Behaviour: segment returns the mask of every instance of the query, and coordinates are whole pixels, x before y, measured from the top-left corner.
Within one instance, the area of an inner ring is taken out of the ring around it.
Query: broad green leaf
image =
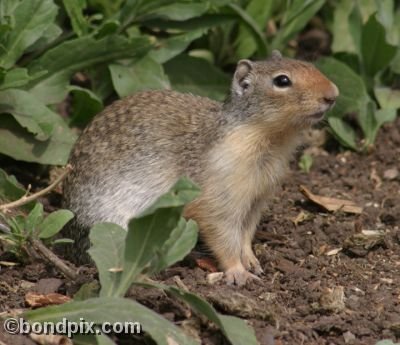
[[[352,149],[357,151],[356,134],[354,129],[341,118],[337,117],[328,117],[328,122],[335,136],[340,143],[344,146]]]
[[[47,216],[44,220],[40,225],[40,229],[39,238],[44,239],[50,238],[57,234],[65,225],[67,223],[75,216],[71,211],[65,209],[61,209],[53,212]]]
[[[200,195],[200,188],[189,179],[185,177],[181,177],[175,184],[170,190],[170,191],[164,194],[152,205],[142,212],[139,216],[142,217],[153,214],[157,210],[163,208],[169,209],[170,208],[177,208],[182,207],[190,202],[196,198]]]
[[[197,29],[189,32],[175,35],[170,37],[166,39],[161,39],[157,41],[156,48],[149,52],[149,56],[153,59],[159,63],[164,63],[168,61],[178,55],[186,49],[192,41],[196,40],[202,36],[206,33],[206,29]]]
[[[25,195],[25,190],[18,182],[15,178],[14,176],[9,176],[4,170],[0,169],[0,201],[13,201],[18,199]]]
[[[233,23],[237,21],[237,15],[233,14],[234,13],[228,14],[205,14],[200,17],[194,18],[184,21],[172,21],[168,20],[156,19],[148,20],[142,23],[144,26],[157,29],[162,29],[167,31],[176,30],[187,32],[194,31],[200,29],[209,29],[213,27],[220,26]]]
[[[73,73],[100,64],[106,63],[125,58],[138,59],[147,53],[151,47],[149,40],[144,37],[140,37],[129,40],[121,36],[111,35],[98,40],[90,36],[86,36],[65,42],[48,51],[39,58],[31,63],[28,67],[30,74],[35,73],[46,69],[47,73],[29,84],[32,93],[46,104],[53,104],[62,101],[68,92],[69,80]]]
[[[24,52],[24,50],[37,41],[54,21],[57,14],[57,7],[52,0],[23,0],[18,3],[11,15],[12,19],[13,29],[0,36],[0,67],[7,68],[12,67],[17,60],[21,57]]]
[[[343,117],[348,113],[360,111],[369,99],[364,82],[358,74],[345,64],[333,58],[323,58],[318,60],[316,64],[319,69],[331,80],[336,84],[339,89],[340,93],[335,106],[328,114],[328,118],[333,117]]]
[[[54,129],[62,120],[59,115],[52,111],[31,94],[26,91],[18,89],[8,89],[0,92],[0,122],[3,116],[1,113],[7,113],[12,115],[18,122],[22,126],[35,136],[35,139],[43,141],[48,139],[52,134]]]
[[[123,266],[123,257],[125,246],[125,240],[127,235],[127,231],[118,225],[110,223],[101,223],[93,226],[90,231],[89,237],[92,245],[88,252],[95,263],[99,273],[99,278],[101,286],[100,296],[111,296],[117,288],[121,274],[120,270]]]
[[[372,78],[380,71],[386,68],[395,56],[397,48],[391,45],[386,42],[386,33],[384,27],[377,20],[374,14],[363,27],[361,41],[361,47],[364,69],[368,76]]]
[[[172,232],[176,227],[180,218],[184,205],[191,201],[199,195],[198,187],[184,177],[174,185],[169,192],[161,196],[156,202],[137,217],[131,220],[128,226],[128,232],[125,243],[125,248],[123,265],[123,269],[118,287],[113,294],[115,296],[123,296],[131,285],[145,268],[149,266],[154,257],[155,253],[160,251]]]
[[[71,24],[74,31],[78,36],[82,36],[88,32],[88,23],[83,15],[83,11],[86,7],[85,0],[62,0],[67,13],[71,21]]]
[[[25,223],[25,229],[29,234],[33,234],[34,231],[37,230],[38,225],[42,222],[44,216],[43,211],[43,206],[41,203],[37,203],[34,207],[30,212],[27,217]]]
[[[57,24],[53,23],[48,26],[48,27],[43,33],[41,37],[25,50],[25,53],[27,53],[44,50],[47,49],[50,44],[54,43],[55,40],[59,37],[60,37],[63,31]]]
[[[161,89],[169,88],[169,82],[167,77],[164,72],[162,65],[148,56],[143,57],[143,58],[128,65],[116,64],[112,64],[109,66],[112,80],[115,89],[120,98],[124,97],[142,90]]]
[[[301,30],[325,3],[325,0],[294,0],[290,2],[285,2],[289,5],[285,12],[282,20],[280,24],[280,29],[274,39],[273,38],[272,47],[274,49],[282,49],[286,43],[298,33],[301,31]]]
[[[361,17],[362,15],[362,20],[364,23],[368,21],[368,20],[377,10],[377,0],[362,0],[358,5],[360,11]],[[380,1],[382,0],[378,0]]]
[[[165,71],[169,78],[173,89],[183,92],[192,93],[197,95],[209,97],[220,101],[224,99],[229,91],[231,78],[206,60],[182,54],[167,62],[164,66]]]
[[[230,342],[233,345],[257,345],[259,344],[255,336],[254,330],[245,323],[245,321],[233,316],[222,315],[216,312],[214,308],[205,300],[194,294],[177,288],[172,286],[168,286],[160,284],[148,284],[149,286],[153,286],[167,291],[171,294],[189,304],[196,312],[205,316],[211,321],[217,325]]]
[[[114,90],[113,83],[112,84],[111,74],[109,70],[108,64],[103,64],[87,69],[87,73],[91,82],[91,88],[94,94],[98,96],[102,101],[106,100],[113,94]]]
[[[366,138],[365,147],[372,145],[375,141],[378,131],[384,123],[394,121],[397,115],[396,109],[392,108],[377,109],[375,102],[370,101],[367,105],[359,114],[359,122],[362,129]]]
[[[392,88],[386,87],[376,87],[374,90],[375,95],[381,108],[385,109],[389,108],[396,109],[400,108],[400,90],[390,89]]]
[[[394,73],[400,74],[400,49],[398,49],[396,54],[391,63],[391,68]]]
[[[177,226],[171,233],[168,239],[161,248],[159,252],[152,262],[150,270],[153,273],[158,272],[170,266],[183,259],[187,255],[188,255],[195,245],[197,241],[197,237],[198,225],[192,220],[187,221],[182,217],[181,217]]]
[[[208,9],[208,5],[206,1],[188,2],[179,0],[171,3],[171,1],[149,1],[143,7],[138,14],[138,20],[140,21],[149,19],[154,18],[161,18],[171,20],[175,20],[182,21],[190,19],[194,17],[198,17],[205,13]]]
[[[35,162],[43,164],[62,165],[67,163],[70,151],[77,137],[59,117],[60,122],[54,127],[51,137],[45,141],[39,141],[35,139],[33,135],[24,130],[10,115],[2,115],[0,122],[0,153],[10,156],[17,160],[21,160],[31,162]]]
[[[198,345],[198,342],[184,334],[182,330],[155,312],[138,303],[133,300],[113,297],[103,297],[99,298],[94,298],[83,301],[75,302],[71,302],[58,306],[48,307],[30,311],[24,314],[24,318],[31,322],[58,322],[65,318],[71,322],[80,322],[80,317],[89,322],[93,322],[97,324],[108,322],[112,323],[121,322],[139,322],[142,327],[143,331],[150,335],[153,340],[159,345],[183,344],[186,345]]]
[[[27,69],[23,68],[13,68],[5,73],[4,77],[0,83],[0,90],[3,90],[11,88],[16,88],[21,87],[27,84],[32,78],[32,77],[28,75],[28,73]]]
[[[120,24],[118,20],[108,20],[99,28],[96,34],[96,38],[99,39],[100,39],[106,36],[115,34],[117,33],[119,28],[120,28]]]
[[[340,1],[334,8],[334,14],[332,32],[333,36],[332,49],[333,52],[338,52],[359,53],[359,38],[361,37],[362,23],[361,15],[359,14],[359,10],[356,3],[351,1]]]
[[[104,107],[102,101],[95,93],[88,89],[79,87],[74,85],[69,87],[69,90],[72,97],[71,103],[72,109],[70,113],[70,125],[73,126],[85,127],[95,115],[102,111]]]
[[[251,0],[247,6],[246,11],[249,16],[253,18],[260,31],[263,32],[264,29],[269,18],[270,18],[273,7],[273,1],[257,0]],[[247,58],[251,56],[256,52],[257,48],[257,42],[254,38],[254,36],[251,32],[248,26],[240,23],[238,36],[236,42],[237,46],[236,51],[239,58]]]
[[[387,42],[397,47],[400,42],[400,25],[399,21],[400,17],[400,9],[395,10],[395,4],[393,0],[381,0],[376,2],[378,9],[376,16],[378,21],[382,24],[385,29],[386,33],[386,38]]]
[[[251,15],[250,15],[244,10],[239,6],[232,2],[229,6],[238,16],[243,24],[249,29],[258,45],[258,49],[261,55],[267,55],[268,49],[266,42],[265,36],[260,29],[258,24]]]

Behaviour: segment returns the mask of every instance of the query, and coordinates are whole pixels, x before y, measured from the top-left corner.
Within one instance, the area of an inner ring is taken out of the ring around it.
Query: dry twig
[[[47,187],[40,191],[30,195],[29,196],[26,194],[19,199],[12,202],[1,205],[0,206],[0,211],[5,211],[14,208],[22,206],[48,193],[54,189],[72,170],[72,166],[71,165],[67,165],[64,172],[51,184]]]

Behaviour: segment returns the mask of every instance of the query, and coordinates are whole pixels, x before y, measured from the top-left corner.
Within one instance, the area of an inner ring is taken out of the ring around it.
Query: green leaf
[[[372,145],[375,141],[378,131],[384,123],[394,121],[397,115],[396,109],[392,108],[377,109],[375,102],[370,101],[367,105],[359,114],[359,121],[362,129],[366,138],[365,147]]]
[[[159,63],[164,63],[168,61],[178,55],[186,49],[192,41],[199,38],[205,34],[207,30],[205,29],[197,29],[189,32],[175,35],[166,39],[161,39],[157,41],[156,48],[154,50],[150,51],[149,55],[151,58]]]
[[[181,217],[177,226],[171,233],[168,239],[161,248],[157,256],[155,257],[150,269],[152,274],[160,271],[170,266],[183,259],[194,247],[197,241],[198,225],[192,220],[187,221],[182,217]]]
[[[49,109],[31,94],[25,91],[18,89],[8,89],[4,91],[0,91],[0,113],[9,113],[17,120],[19,124],[35,136],[35,139],[43,141],[48,139],[52,134],[55,126],[60,123],[60,116]],[[2,117],[0,114],[0,120]]]
[[[138,13],[138,20],[142,21],[153,18],[161,18],[171,20],[175,20],[182,21],[201,16],[203,14],[208,10],[208,5],[206,1],[188,2],[179,0],[171,3],[171,1],[148,1]]]
[[[300,158],[299,163],[299,167],[303,172],[308,173],[310,172],[313,162],[313,158],[311,155],[307,154],[304,153]]]
[[[400,17],[400,13],[399,9],[395,10],[395,4],[393,0],[382,0],[380,1],[376,1],[376,6],[377,4],[378,11],[376,15],[377,20],[384,26],[386,33],[386,38],[387,42],[397,47],[400,42],[400,25],[399,21]]]
[[[14,176],[9,176],[4,170],[0,169],[0,201],[13,201],[18,199],[22,197],[26,193],[24,188],[17,181]]]
[[[117,288],[121,274],[120,270],[123,266],[123,255],[125,247],[125,240],[127,235],[127,231],[118,225],[110,223],[101,223],[93,226],[90,231],[89,238],[92,245],[88,252],[95,263],[99,273],[99,278],[101,286],[100,296],[111,296]]]
[[[328,114],[328,117],[343,117],[348,113],[360,111],[365,105],[369,99],[364,82],[358,74],[345,64],[333,58],[323,58],[317,61],[316,66],[336,84],[339,89],[340,93],[335,106]]]
[[[374,92],[379,104],[381,108],[385,109],[389,108],[394,109],[396,109],[400,108],[400,90],[397,90],[386,87],[375,87]]]
[[[356,3],[351,1],[340,1],[334,8],[334,14],[332,31],[333,35],[332,50],[334,52],[338,52],[359,53],[359,40],[361,36],[362,24],[362,20]]]
[[[21,0],[11,14],[12,17],[13,29],[0,36],[0,67],[9,68],[13,66],[17,60],[21,57],[24,52],[24,50],[37,41],[54,21],[57,14],[57,7],[52,0]]]
[[[274,38],[272,44],[272,49],[282,49],[288,41],[301,31],[310,20],[318,11],[324,4],[325,0],[294,0],[286,3],[290,5],[285,10],[283,18],[280,24],[280,28],[277,34]]]
[[[331,116],[333,117],[328,117],[328,122],[333,132],[333,133],[338,140],[343,146],[353,149],[353,150],[357,150],[356,137],[355,130],[342,119],[338,117],[335,117]]]
[[[387,67],[394,57],[396,53],[397,49],[396,47],[391,45],[386,42],[386,35],[385,28],[377,20],[375,15],[372,15],[363,27],[361,41],[361,49],[364,67],[365,71],[369,77],[373,77],[380,71]]]
[[[24,318],[31,322],[60,322],[64,317],[71,322],[80,322],[81,317],[87,322],[92,322],[99,324],[107,322],[111,323],[122,322],[139,322],[145,332],[159,345],[181,344],[190,345],[199,345],[194,339],[190,338],[179,328],[155,312],[136,302],[129,299],[110,297],[103,297],[99,298],[94,298],[83,301],[66,303],[62,305],[43,308],[31,311],[24,314]]]
[[[43,33],[41,37],[33,44],[26,49],[24,53],[28,53],[38,51],[43,51],[47,49],[56,39],[60,37],[63,31],[57,24],[53,23],[49,25],[49,26]],[[26,59],[29,61],[30,58]]]
[[[28,67],[30,74],[45,70],[47,73],[29,84],[32,93],[46,104],[53,104],[62,101],[68,92],[69,80],[73,73],[99,64],[112,62],[116,60],[126,58],[137,59],[145,55],[151,47],[149,40],[144,37],[139,37],[129,40],[121,36],[111,35],[98,40],[90,36],[86,36],[65,42],[48,51],[39,58],[31,63]]]
[[[78,36],[82,36],[88,32],[88,23],[83,15],[83,11],[86,6],[85,0],[62,0],[67,13],[71,21],[71,24],[74,31]]]
[[[44,239],[50,238],[57,234],[65,225],[67,223],[75,216],[71,211],[65,209],[61,209],[53,212],[47,216],[44,220],[40,225],[40,229],[39,238]]]
[[[98,30],[96,34],[96,38],[99,39],[100,39],[106,36],[115,34],[117,33],[119,28],[120,28],[120,24],[118,20],[107,20]]]
[[[14,68],[6,72],[0,84],[0,90],[4,90],[10,88],[16,88],[21,87],[25,85],[31,80],[32,80],[32,77],[28,75],[28,73],[27,69],[23,68]]]
[[[168,286],[160,284],[149,284],[147,285],[163,289],[178,298],[189,304],[196,312],[205,316],[211,321],[217,325],[230,342],[233,345],[257,345],[259,344],[255,336],[254,330],[250,327],[242,320],[236,317],[218,314],[213,307],[206,301],[196,295],[172,286]]]
[[[103,101],[109,98],[113,94],[114,90],[113,83],[112,84],[111,74],[109,70],[108,64],[103,64],[93,67],[89,68],[87,71],[88,76],[91,82],[91,86],[93,93],[99,97]]]
[[[246,11],[251,18],[253,18],[255,23],[261,32],[262,32],[272,13],[273,5],[273,1],[257,0],[251,0],[247,6]],[[239,59],[251,57],[256,51],[257,49],[257,42],[250,30],[249,27],[240,23],[238,36],[236,42],[237,46],[236,51]],[[265,40],[265,35],[263,35],[263,40]]]
[[[177,208],[182,207],[190,202],[196,198],[200,195],[200,188],[189,179],[185,177],[183,177],[178,180],[170,190],[170,191],[162,195],[154,204],[149,207],[138,216],[143,217],[152,214],[159,209],[164,208],[168,209],[171,208]]]
[[[206,60],[182,54],[164,64],[164,68],[170,80],[172,87],[178,91],[191,93],[219,100],[225,99],[230,87],[231,78]]]
[[[400,74],[400,49],[398,49],[396,54],[391,63],[391,67],[394,73]]]
[[[83,284],[75,294],[73,297],[74,301],[81,301],[86,300],[92,298],[98,297],[99,293],[100,285],[98,281],[96,280],[91,281],[91,282]]]
[[[400,343],[395,343],[391,340],[390,339],[387,339],[379,341],[374,345],[400,345]]]
[[[191,201],[199,195],[199,189],[189,180],[183,177],[173,186],[169,192],[161,196],[156,202],[137,217],[131,220],[128,226],[128,231],[124,255],[123,269],[118,287],[113,294],[115,296],[123,296],[131,285],[145,268],[149,266],[154,257],[155,253],[160,251],[172,232],[176,227],[180,218],[184,205]]]
[[[33,135],[24,130],[10,115],[2,115],[0,123],[0,153],[13,157],[13,159],[44,164],[63,165],[67,163],[70,151],[77,137],[68,127],[59,116],[59,123],[53,128],[52,136],[46,141],[39,141],[35,139]]]
[[[222,26],[227,24],[237,22],[237,15],[233,14],[205,14],[200,17],[194,18],[184,21],[176,21],[157,19],[148,20],[142,23],[145,26],[150,28],[166,30],[166,31],[177,30],[189,32],[201,29],[209,29],[218,26]]]
[[[252,16],[245,11],[239,6],[233,3],[229,4],[229,6],[238,16],[241,20],[244,25],[248,28],[253,35],[254,38],[257,43],[259,51],[261,55],[267,55],[268,49],[265,36],[260,29],[258,24]]]
[[[109,67],[114,87],[120,98],[124,97],[142,90],[161,89],[169,88],[169,82],[167,77],[164,72],[163,67],[149,56],[146,56],[140,60],[129,65],[115,64],[111,64]]]
[[[28,215],[25,221],[25,230],[30,234],[37,230],[38,225],[42,222],[44,216],[43,211],[43,205],[40,203],[36,203],[34,207]]]
[[[72,96],[72,102],[71,100],[72,110],[70,113],[70,125],[73,126],[85,127],[95,115],[102,111],[104,107],[101,99],[93,92],[91,90],[73,85],[68,88]]]

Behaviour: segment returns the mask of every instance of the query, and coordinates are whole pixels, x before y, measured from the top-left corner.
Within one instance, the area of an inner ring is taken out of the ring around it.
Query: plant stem
[[[48,193],[56,187],[72,170],[72,166],[71,165],[67,165],[64,172],[51,184],[47,187],[40,191],[29,196],[25,195],[23,196],[19,199],[12,202],[6,204],[0,205],[0,211],[5,211],[14,208],[22,206]]]

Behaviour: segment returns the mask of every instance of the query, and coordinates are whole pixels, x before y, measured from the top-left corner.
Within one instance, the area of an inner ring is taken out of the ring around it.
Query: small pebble
[[[224,273],[222,272],[215,272],[213,273],[209,273],[207,276],[207,283],[211,285],[212,285],[219,281],[223,278]]]
[[[396,168],[393,168],[386,170],[383,175],[384,179],[388,180],[392,180],[396,179],[399,175],[399,170]]]

